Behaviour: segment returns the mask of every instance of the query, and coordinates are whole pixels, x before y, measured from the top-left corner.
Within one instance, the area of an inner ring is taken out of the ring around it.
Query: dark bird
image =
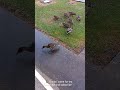
[[[16,54],[17,54],[21,53],[25,51],[30,52],[34,52],[35,50],[35,43],[34,42],[27,47],[20,47],[17,52]]]
[[[73,25],[73,21],[70,17],[67,22],[68,23],[71,25]]]
[[[77,14],[73,12],[68,12],[69,14],[69,16],[73,16]]]
[[[53,21],[54,20],[56,21],[60,19],[59,17],[54,15]]]
[[[77,16],[76,19],[78,21],[82,20],[81,19],[80,16]]]
[[[41,48],[43,49],[44,48],[48,48],[52,51],[59,50],[58,44],[54,43],[50,43],[47,45],[45,45]]]
[[[72,26],[68,23],[64,23],[66,22],[62,23],[64,28],[70,28]]]
[[[67,30],[67,34],[69,34],[74,30],[72,28],[68,28]]]
[[[71,17],[70,16],[70,14],[68,13],[64,13],[64,17],[67,18]]]

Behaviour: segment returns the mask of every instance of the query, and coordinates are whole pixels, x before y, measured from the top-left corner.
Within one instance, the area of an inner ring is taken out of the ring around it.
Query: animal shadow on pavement
[[[60,49],[51,50],[45,49],[41,51],[45,54],[49,54],[53,55],[59,52]]]

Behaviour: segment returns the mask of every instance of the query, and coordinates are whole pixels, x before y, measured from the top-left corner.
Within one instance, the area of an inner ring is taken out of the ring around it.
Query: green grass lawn
[[[75,50],[79,50],[80,52],[80,48],[83,48],[85,43],[85,3],[78,3],[74,5],[67,4],[69,0],[54,0],[57,2],[46,6],[40,6],[36,4],[35,7],[35,21],[36,27],[41,29],[46,32],[50,35],[56,38],[60,41],[62,42],[71,48]],[[73,17],[74,22],[73,31],[74,29],[73,33],[70,34],[72,35],[67,35],[64,28],[60,26],[62,25],[61,23],[65,21],[64,16],[63,18],[63,13],[68,12],[68,11],[72,11],[76,13],[76,14],[81,16],[81,20],[80,22],[76,21],[76,19],[77,18]],[[53,18],[54,15],[56,15],[62,18],[60,21],[54,21]]]
[[[113,0],[105,0],[101,2],[100,1],[96,1],[96,7],[93,8],[93,10],[86,20],[86,51],[87,49],[86,55],[88,54],[91,58],[92,56],[92,62],[95,64],[100,65],[104,65],[108,64],[117,53],[120,52],[120,19],[116,18],[120,16],[119,8],[119,4],[117,3]]]

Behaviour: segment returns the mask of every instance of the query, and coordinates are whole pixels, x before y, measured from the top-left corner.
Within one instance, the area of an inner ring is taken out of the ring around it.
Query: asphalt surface
[[[35,54],[36,52],[35,57],[35,64],[37,68],[41,70],[41,72],[42,72],[46,75],[51,79],[54,81],[72,81],[72,85],[70,86],[59,86],[57,87],[61,90],[85,90],[85,53],[84,50],[81,54],[77,55],[63,47],[63,46],[60,45],[60,50],[58,52],[54,53],[49,53],[49,49],[42,49],[42,46],[52,42],[55,42],[51,39],[46,35],[45,35],[39,31],[37,30],[35,30]],[[56,42],[57,43],[59,44],[60,43]]]
[[[44,86],[41,84],[37,78],[35,78],[35,90],[46,90]]]
[[[34,30],[28,25],[24,22],[17,18],[13,15],[9,13],[9,12],[5,10],[0,8],[0,90],[34,90],[34,85],[34,72],[32,72],[34,67],[30,67],[32,66],[31,60],[34,59],[34,55],[30,55],[29,53],[24,53],[17,56],[16,57],[16,53],[19,47],[26,45],[27,45],[33,41],[34,39]],[[32,80],[33,82],[31,82]]]

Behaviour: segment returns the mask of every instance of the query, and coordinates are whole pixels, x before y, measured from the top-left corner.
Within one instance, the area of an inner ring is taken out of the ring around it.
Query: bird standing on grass
[[[20,47],[17,52],[16,54],[17,54],[21,53],[25,51],[30,52],[34,52],[35,50],[35,43],[34,42],[27,47]]]
[[[72,26],[68,23],[64,23],[66,22],[62,23],[64,28],[70,28]]]
[[[69,14],[69,16],[73,16],[77,14],[73,12],[68,12]]]
[[[82,20],[81,19],[80,16],[77,16],[76,19],[78,21]]]
[[[67,30],[67,34],[69,34],[74,30],[72,28],[68,28]]]
[[[68,13],[64,13],[64,17],[67,18],[71,17],[70,16],[70,14]]]
[[[71,25],[73,25],[73,21],[70,17],[67,22],[68,23]]]
[[[60,19],[59,17],[54,15],[53,21],[54,20],[56,21]]]
[[[72,17],[77,14],[73,12],[66,12],[68,13],[64,13],[64,17],[69,18],[72,16]]]

